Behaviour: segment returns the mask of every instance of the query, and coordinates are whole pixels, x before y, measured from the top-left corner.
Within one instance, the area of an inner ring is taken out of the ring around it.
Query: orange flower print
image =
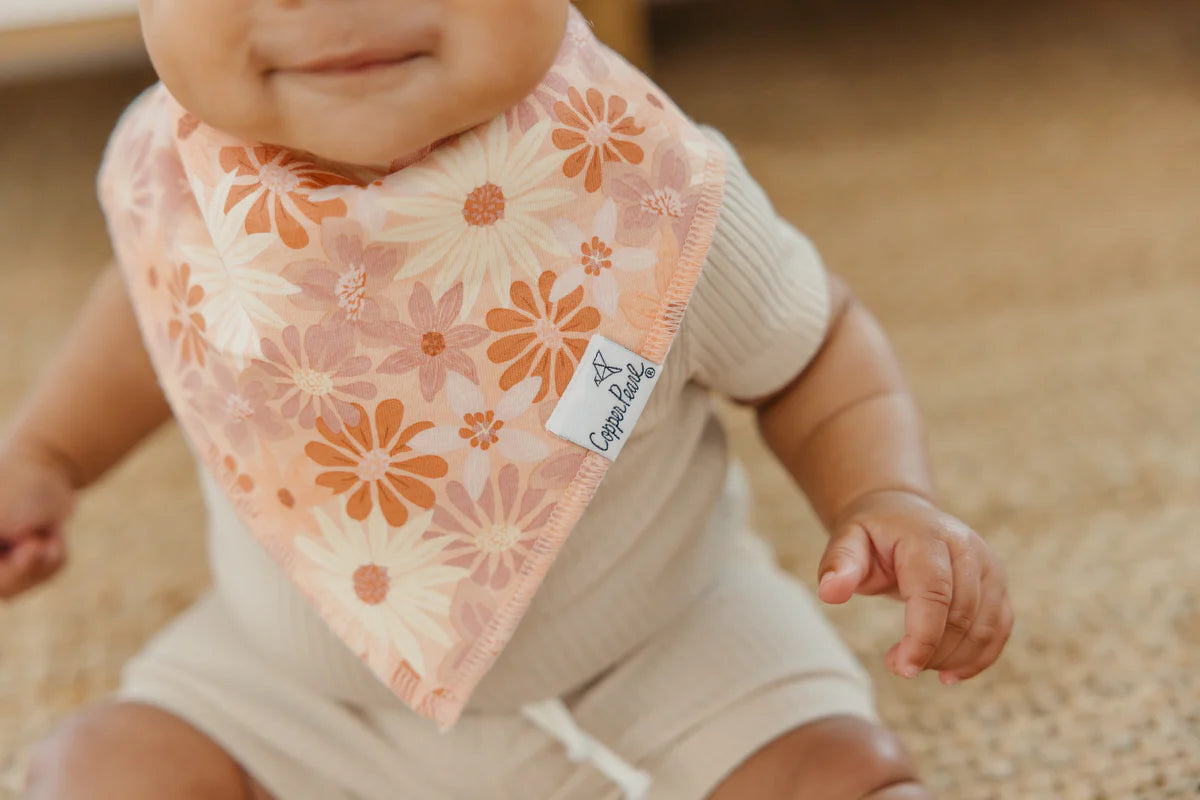
[[[239,492],[245,494],[252,492],[255,487],[255,482],[251,476],[240,471],[236,458],[231,455],[226,455],[221,461],[217,477],[231,493]]]
[[[199,126],[200,122],[199,118],[190,113],[184,113],[177,122],[176,133],[178,139],[185,140],[191,136]]]
[[[507,391],[529,375],[541,380],[540,387],[532,402],[540,402],[553,387],[556,395],[561,396],[587,346],[589,333],[598,328],[601,320],[600,312],[592,306],[581,306],[584,293],[582,285],[555,302],[550,299],[557,276],[553,271],[544,271],[538,281],[539,300],[525,281],[514,282],[509,290],[514,309],[499,308],[490,310],[485,319],[493,332],[510,334],[497,340],[488,348],[487,355],[492,362],[498,364],[513,362],[500,377],[500,387]]]
[[[411,445],[418,452],[440,454],[461,450],[467,451],[460,477],[472,498],[478,498],[488,477],[492,474],[492,452],[498,452],[501,460],[520,462],[538,462],[549,454],[549,449],[541,438],[533,432],[521,429],[513,423],[525,415],[542,384],[538,379],[528,377],[508,391],[485,394],[479,387],[461,375],[451,373],[446,380],[446,398],[454,415],[452,423],[429,429],[412,438]]]
[[[431,455],[405,457],[412,449],[408,442],[417,434],[434,426],[431,422],[421,421],[403,428],[404,406],[398,399],[389,399],[379,404],[372,419],[361,406],[356,406],[359,416],[358,425],[345,424],[340,432],[335,432],[319,417],[315,424],[325,442],[313,441],[306,446],[305,452],[313,462],[331,469],[316,476],[316,484],[332,489],[337,494],[351,492],[346,504],[346,512],[352,519],[365,520],[377,503],[390,526],[402,526],[410,516],[404,501],[423,509],[433,508],[436,493],[420,478],[431,479],[445,477],[449,467],[443,458]]]
[[[246,216],[245,229],[247,234],[266,233],[276,229],[283,243],[294,249],[301,249],[309,243],[309,236],[304,226],[303,217],[316,224],[327,216],[344,216],[347,210],[344,201],[335,197],[316,201],[310,196],[313,191],[333,185],[347,185],[351,183],[348,179],[298,158],[288,150],[271,145],[260,145],[252,148],[226,147],[220,151],[221,168],[237,175],[226,202],[226,213],[247,197],[256,197]]]
[[[175,270],[168,284],[171,301],[171,316],[168,325],[168,335],[171,341],[178,343],[182,364],[187,365],[193,361],[200,366],[205,366],[207,348],[206,333],[206,321],[199,310],[205,296],[202,286],[190,284],[191,268],[185,263]]]
[[[603,94],[595,88],[588,88],[585,100],[574,86],[568,90],[569,104],[561,101],[555,104],[555,113],[566,127],[556,128],[552,135],[552,142],[561,150],[573,151],[563,164],[563,173],[570,178],[574,178],[586,169],[585,188],[588,192],[595,192],[601,187],[603,163],[623,160],[631,164],[640,164],[645,156],[642,148],[629,139],[644,133],[644,128],[636,124],[633,117],[625,114],[628,102],[614,94],[606,101]]]

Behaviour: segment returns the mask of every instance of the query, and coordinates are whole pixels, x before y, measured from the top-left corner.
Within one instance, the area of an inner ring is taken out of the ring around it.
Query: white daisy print
[[[316,568],[316,584],[338,604],[338,610],[356,623],[345,640],[374,664],[384,663],[391,649],[410,664],[418,674],[425,674],[425,660],[420,638],[448,647],[451,643],[447,630],[453,584],[467,577],[466,569],[442,564],[444,544],[436,539],[422,539],[431,524],[432,510],[412,517],[403,527],[393,528],[377,510],[361,524],[347,520],[336,522],[320,510],[313,511],[321,532],[321,538],[297,537],[297,548]]]
[[[502,393],[497,402],[491,403],[486,400],[481,389],[468,379],[456,373],[449,373],[446,380],[447,396],[452,409],[462,424],[436,427],[418,433],[410,442],[412,448],[420,452],[438,454],[466,449],[462,482],[473,500],[478,500],[491,473],[491,453],[494,449],[508,462],[538,462],[549,454],[549,449],[544,441],[535,434],[512,427],[511,423],[529,409],[540,387],[540,378],[528,378]]]
[[[582,231],[570,220],[560,219],[555,223],[554,230],[558,240],[575,261],[556,281],[550,296],[551,302],[556,302],[580,286],[590,282],[596,305],[606,316],[616,315],[620,291],[614,270],[629,271],[640,271],[652,266],[656,259],[655,251],[648,249],[624,247],[615,241],[617,214],[615,203],[610,199],[598,211],[588,231]]]
[[[458,280],[464,284],[463,314],[471,312],[485,279],[490,278],[496,297],[506,304],[514,263],[535,277],[539,270],[538,250],[557,255],[565,254],[548,226],[538,215],[572,200],[572,193],[564,189],[541,188],[545,179],[559,170],[561,161],[554,156],[535,158],[549,131],[549,122],[540,123],[510,146],[509,131],[502,116],[490,122],[482,132],[475,130],[461,135],[456,146],[444,147],[426,162],[400,172],[411,195],[381,199],[382,205],[411,220],[382,233],[382,240],[424,243],[397,275],[397,279],[409,278],[436,268],[431,291],[439,296]]]
[[[229,172],[219,183],[202,211],[212,244],[185,245],[181,252],[191,264],[195,282],[204,288],[205,298],[201,311],[208,323],[208,339],[213,346],[228,352],[241,361],[262,355],[256,322],[282,327],[287,323],[263,300],[263,296],[283,296],[297,293],[301,289],[279,275],[255,268],[252,263],[276,240],[270,233],[244,234],[245,218],[255,198],[246,197],[226,213],[224,209],[236,175]],[[193,185],[198,198],[203,196],[199,185]]]

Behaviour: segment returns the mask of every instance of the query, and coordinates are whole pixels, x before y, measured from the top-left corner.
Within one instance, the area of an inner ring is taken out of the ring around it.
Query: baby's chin
[[[271,134],[258,137],[262,140],[319,156],[325,160],[359,166],[382,167],[407,160],[444,139],[484,123],[516,103],[535,87],[508,80],[480,79],[461,83],[446,79],[422,61],[407,74],[402,70],[392,81],[374,79],[361,84],[285,78],[271,82],[266,98],[274,113],[260,117],[270,120]]]
[[[286,113],[279,115],[268,131],[261,131],[256,138],[294,150],[313,154],[324,160],[351,165],[381,168],[403,159],[454,133],[455,123],[439,122],[430,116],[405,113],[402,108],[392,104],[326,103],[310,113]]]
[[[348,126],[343,129],[327,130],[319,128],[295,131],[275,137],[263,137],[272,143],[292,150],[311,154],[327,162],[384,170],[398,162],[410,161],[413,154],[421,152],[452,133],[436,134],[392,128],[385,130],[364,130],[360,127]]]

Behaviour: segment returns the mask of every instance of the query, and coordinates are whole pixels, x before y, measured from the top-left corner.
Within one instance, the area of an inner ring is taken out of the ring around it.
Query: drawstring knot
[[[646,800],[651,781],[647,773],[636,768],[595,738],[582,730],[561,700],[556,698],[523,706],[522,714],[542,730],[564,746],[568,758],[575,763],[589,763],[620,788],[626,800]]]

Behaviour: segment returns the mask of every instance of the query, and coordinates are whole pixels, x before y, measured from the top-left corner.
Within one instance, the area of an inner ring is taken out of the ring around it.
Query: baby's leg
[[[268,796],[227,753],[200,732],[177,717],[152,706],[134,703],[115,703],[92,708],[69,721],[39,746],[31,763],[26,800],[159,800],[170,797],[174,800],[271,800]]]
[[[913,767],[895,737],[884,729],[862,718],[842,716],[822,719],[802,726],[771,742],[748,759],[719,786],[708,800],[742,800],[747,797],[768,800],[931,800],[934,796],[916,780]]]

